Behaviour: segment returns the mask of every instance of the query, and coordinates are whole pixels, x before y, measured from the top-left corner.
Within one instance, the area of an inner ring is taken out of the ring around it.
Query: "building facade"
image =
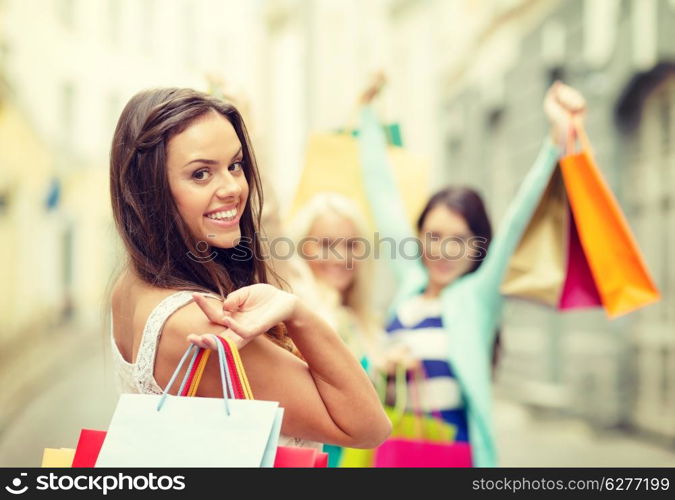
[[[672,258],[675,224],[675,158],[673,148],[675,137],[675,47],[669,34],[675,29],[675,3],[667,0],[571,0],[563,2],[513,2],[512,14],[499,20],[474,46],[476,58],[462,65],[450,64],[446,75],[444,181],[469,183],[481,187],[495,220],[505,209],[535,155],[547,127],[540,107],[547,87],[558,78],[582,90],[589,102],[587,126],[601,170],[619,199],[664,299],[659,303],[611,322],[599,311],[556,314],[531,304],[512,303],[507,312],[507,353],[500,374],[500,390],[524,401],[582,415],[598,425],[625,425],[675,440],[675,263]],[[510,48],[496,42],[501,33],[511,31]],[[481,68],[485,59],[509,62]],[[504,55],[512,49],[516,56]]]

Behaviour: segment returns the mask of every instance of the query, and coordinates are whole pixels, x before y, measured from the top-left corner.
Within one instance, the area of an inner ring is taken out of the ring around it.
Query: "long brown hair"
[[[268,271],[257,235],[262,210],[263,194],[255,157],[243,119],[234,106],[209,95],[191,89],[161,88],[142,91],[133,96],[122,111],[113,137],[110,160],[110,191],[114,220],[127,252],[130,266],[139,278],[155,287],[216,293],[223,297],[242,286],[268,282]],[[242,146],[245,179],[249,186],[249,198],[240,220],[241,238],[238,245],[230,249],[210,247],[207,242],[197,242],[180,216],[170,189],[166,166],[168,141],[209,112],[218,112],[231,123]],[[283,328],[277,328],[269,334],[281,341],[284,337]]]
[[[417,220],[418,233],[422,229],[426,216],[434,207],[441,205],[462,216],[473,234],[481,239],[483,247],[477,256],[472,267],[466,274],[476,271],[483,262],[492,239],[492,227],[483,200],[479,193],[472,188],[460,186],[449,186],[434,194],[429,200]],[[492,363],[493,369],[497,367],[501,351],[501,329],[497,328],[495,336],[492,355]]]

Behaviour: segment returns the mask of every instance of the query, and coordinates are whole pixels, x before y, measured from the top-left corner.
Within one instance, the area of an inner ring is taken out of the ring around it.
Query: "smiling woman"
[[[268,271],[257,237],[263,196],[254,155],[240,113],[230,104],[189,89],[159,89],[141,92],[132,98],[121,114],[113,140],[110,169],[111,200],[115,222],[127,250],[128,262],[112,289],[112,351],[122,392],[160,393],[189,343],[214,348],[205,334],[218,334],[229,337],[237,343],[253,392],[258,399],[279,401],[284,413],[282,444],[313,446],[323,442],[359,447],[374,447],[386,438],[391,426],[365,373],[334,330],[297,297],[268,284]],[[196,395],[208,397],[223,397],[217,365],[207,365]]]
[[[216,247],[225,248],[236,246],[240,241],[239,221],[246,207],[249,190],[243,163],[243,148],[234,128],[226,118],[213,110],[195,121],[187,130],[173,138],[168,145],[167,170],[170,188],[180,216],[186,223],[192,235]]]

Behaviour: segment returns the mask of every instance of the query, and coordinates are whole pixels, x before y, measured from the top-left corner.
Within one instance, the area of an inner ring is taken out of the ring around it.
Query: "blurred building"
[[[77,339],[99,334],[103,344],[108,283],[123,259],[110,211],[108,183],[108,157],[115,124],[125,102],[140,89],[162,86],[186,86],[206,90],[206,72],[225,74],[231,83],[247,88],[254,98],[261,94],[260,47],[258,3],[214,0],[0,0],[0,258],[3,273],[0,282],[0,379],[4,388],[0,396],[0,434],[52,377],[80,360],[54,358],[77,355]]]
[[[22,161],[23,176],[14,176],[20,189],[31,183],[41,185],[40,199],[31,200],[33,206],[44,205],[50,189],[58,191],[50,209],[22,220],[27,236],[7,235],[8,240],[33,248],[34,254],[25,253],[22,261],[11,258],[20,288],[3,279],[0,287],[11,299],[7,304],[10,309],[34,306],[60,309],[74,321],[85,326],[100,325],[102,303],[110,276],[120,259],[119,247],[112,222],[108,190],[108,155],[115,124],[125,102],[140,89],[161,86],[186,86],[205,89],[207,72],[230,75],[230,82],[246,87],[254,96],[260,94],[259,43],[256,2],[124,0],[54,0],[44,1],[2,0],[2,27],[4,74],[17,109],[21,109],[36,138],[49,153],[51,161],[48,169],[38,170],[27,161]],[[14,146],[2,151],[30,156],[40,148]],[[51,240],[41,237],[45,232],[32,224],[49,226]],[[20,321],[7,329],[25,330],[28,323]],[[55,275],[42,273],[43,267]],[[46,286],[51,293],[41,293]]]
[[[53,182],[53,157],[42,142],[26,113],[17,103],[13,90],[7,81],[0,62],[0,182],[0,260],[2,267],[2,284],[0,288],[0,320],[2,324],[0,346],[6,347],[9,342],[17,341],[22,329],[42,327],[41,322],[51,324],[59,313],[59,286],[63,284],[60,276],[55,275],[59,268],[51,265],[59,259],[59,247],[53,227],[54,217],[52,207],[56,202],[58,187]],[[44,256],[44,248],[53,248],[52,254],[45,260]],[[50,300],[32,302],[29,297],[46,297]]]

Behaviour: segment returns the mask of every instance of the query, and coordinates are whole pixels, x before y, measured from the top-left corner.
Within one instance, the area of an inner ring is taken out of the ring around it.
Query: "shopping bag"
[[[658,300],[660,296],[650,276],[634,238],[617,202],[594,162],[589,141],[579,120],[575,118],[567,148],[567,155],[562,158],[510,261],[501,290],[506,295],[534,300],[564,310],[600,306],[604,308],[609,317],[616,317]],[[573,153],[575,133],[579,137],[583,150],[579,153]]]
[[[584,253],[577,235],[575,221],[569,207],[561,170],[556,167],[532,217],[527,226],[511,259],[500,291],[506,295],[534,301],[563,310],[584,308],[602,305]]]
[[[558,304],[566,274],[565,235],[568,219],[564,185],[560,171],[556,169],[549,182],[530,221],[527,226],[516,250],[512,256],[501,289],[502,294],[532,300],[553,306]]]
[[[314,133],[309,137],[306,148],[305,164],[290,210],[289,217],[293,217],[315,194],[322,192],[332,192],[341,194],[353,200],[366,217],[371,229],[375,228],[365,191],[357,138],[344,133]],[[412,227],[429,196],[428,187],[429,165],[427,160],[400,147],[390,146],[387,149],[389,158],[410,223]]]
[[[650,275],[639,248],[619,205],[597,166],[594,159],[589,141],[580,119],[574,119],[574,127],[582,147],[580,152],[567,154],[560,162],[567,193],[578,231],[579,238],[604,307],[608,316],[612,318],[622,315],[659,300],[661,296]]]
[[[41,468],[70,468],[75,454],[75,450],[71,448],[61,448],[57,449],[51,448],[44,448],[41,464]]]
[[[265,449],[261,467],[327,467],[328,457],[326,453],[319,452],[315,449],[278,446],[278,442],[283,414],[283,409],[279,408],[273,431]],[[236,399],[254,399],[238,350],[231,340],[218,336],[218,340],[222,345],[227,357],[229,371],[233,384],[233,388]],[[210,355],[211,351],[202,349],[198,354],[193,368],[189,373],[185,389],[180,393],[189,396],[194,396],[198,387],[203,372]],[[295,450],[313,450],[311,452]]]
[[[393,438],[386,441],[376,449],[373,466],[382,468],[393,467],[404,467],[408,468],[419,467],[472,467],[471,448],[469,443],[463,442],[445,443],[435,442],[418,439]]]
[[[575,219],[568,206],[568,221],[567,234],[568,234],[566,275],[558,304],[559,310],[566,310],[602,306],[602,302],[585,254],[580,242],[576,225]]]
[[[315,448],[311,448],[289,447],[281,446],[277,448],[274,464],[274,468],[326,468],[328,463],[328,454],[320,451]]]
[[[404,412],[391,406],[384,406],[385,412],[392,422],[392,432],[388,440],[410,440],[414,441],[418,438],[428,442],[448,443],[453,441],[456,434],[456,428],[450,424],[444,422],[437,417],[416,414],[412,412]],[[366,449],[344,448],[338,465],[343,468],[360,468],[377,466],[375,459],[377,449]]]
[[[132,394],[121,394],[97,460],[96,467],[260,467],[273,432],[276,427],[278,436],[278,402],[233,399],[232,381],[227,365],[223,345],[217,341],[223,398],[189,398],[169,395],[168,391],[173,385],[178,374],[189,355],[193,354],[188,373],[192,371],[199,348],[191,345],[186,351],[162,395]],[[178,392],[182,393],[187,381],[187,373]]]
[[[410,384],[406,383],[405,376],[399,367],[396,374],[396,398],[397,404],[393,409],[391,415],[392,423],[397,433],[389,438],[375,450],[373,458],[375,467],[472,467],[470,443],[462,442],[455,442],[456,428],[443,421],[438,411],[425,412],[420,400],[419,391],[420,382],[427,379],[423,366],[411,371],[412,377]],[[398,404],[400,399],[406,400],[408,384],[413,398],[413,412],[400,412],[405,405]]]
[[[406,369],[401,365],[396,367],[394,384],[395,392],[395,405],[383,407],[392,424],[392,432],[386,443],[391,440],[416,441],[434,443],[439,443],[445,445],[454,441],[456,434],[456,427],[442,420],[439,412],[425,412],[419,400],[419,391],[418,386],[421,380],[427,379],[422,369],[413,372],[413,378],[411,382],[413,401],[413,407],[412,411],[406,409],[408,398],[408,384],[406,380]],[[380,448],[372,449],[364,449],[344,448],[339,467],[347,468],[378,467],[376,458]],[[380,380],[377,388],[382,402],[386,400],[384,383]]]
[[[82,429],[80,435],[72,463],[72,468],[95,467],[99,453],[106,436],[106,431],[86,429]]]

